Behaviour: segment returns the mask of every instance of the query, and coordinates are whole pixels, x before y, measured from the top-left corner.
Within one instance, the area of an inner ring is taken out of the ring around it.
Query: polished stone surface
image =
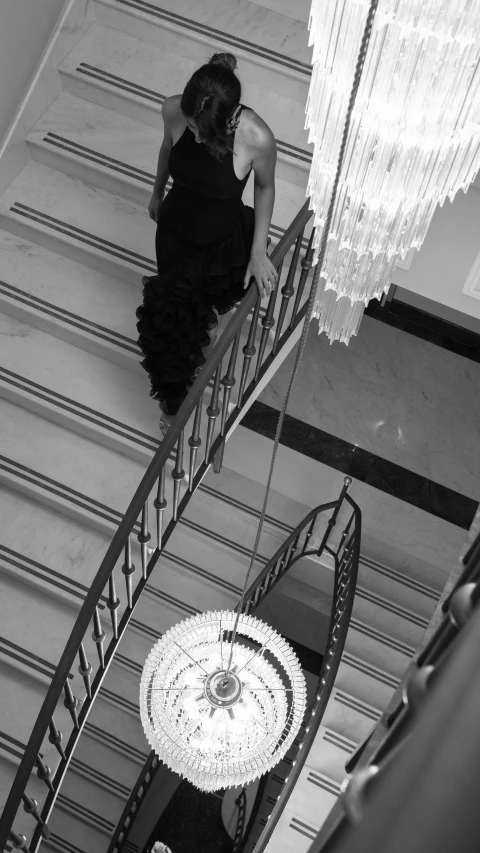
[[[338,470],[389,494],[465,529],[469,528],[479,503],[372,453],[292,417],[287,414],[282,432],[281,444]],[[257,400],[242,421],[242,425],[273,440],[278,419],[278,411]]]
[[[480,496],[480,394],[480,364],[369,317],[364,317],[357,337],[353,337],[348,346],[337,342],[330,345],[325,335],[317,336],[314,323],[309,333],[303,359],[289,402],[288,413],[295,421],[286,423],[284,439],[293,441],[314,457],[383,489],[440,515],[457,511],[455,493],[477,502]],[[274,409],[280,409],[294,356],[290,355],[260,397],[261,402]],[[472,502],[461,526],[469,526],[474,510]],[[257,427],[264,417],[252,413]],[[293,429],[296,439],[287,439]]]

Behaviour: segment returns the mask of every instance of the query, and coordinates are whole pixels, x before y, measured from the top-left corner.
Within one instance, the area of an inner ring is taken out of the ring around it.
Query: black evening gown
[[[157,275],[148,279],[143,292],[143,304],[137,309],[139,344],[144,356],[142,365],[149,375],[151,383],[151,396],[160,401],[166,401],[171,414],[175,414],[185,397],[195,369],[206,362],[201,350],[210,343],[209,331],[217,325],[217,315],[226,313],[244,297],[244,278],[250,255],[254,230],[254,209],[243,204],[242,195],[250,173],[242,181],[236,177],[233,166],[233,152],[228,152],[223,161],[216,160],[203,143],[196,143],[194,135],[187,126],[182,136],[172,148],[169,159],[169,170],[174,183],[160,207],[156,235]]]

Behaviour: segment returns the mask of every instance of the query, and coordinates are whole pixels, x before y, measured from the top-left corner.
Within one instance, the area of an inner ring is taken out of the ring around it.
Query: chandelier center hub
[[[227,675],[226,670],[218,670],[206,678],[205,682],[204,691],[205,697],[213,707],[227,709],[233,707],[239,700],[242,694],[242,683],[236,674],[230,671]]]

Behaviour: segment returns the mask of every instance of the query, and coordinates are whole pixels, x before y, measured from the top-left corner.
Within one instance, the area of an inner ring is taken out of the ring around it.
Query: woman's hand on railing
[[[278,273],[270,259],[265,251],[252,250],[246,272],[244,282],[244,288],[247,289],[251,278],[254,278],[261,299],[271,294],[273,288],[278,280]]]

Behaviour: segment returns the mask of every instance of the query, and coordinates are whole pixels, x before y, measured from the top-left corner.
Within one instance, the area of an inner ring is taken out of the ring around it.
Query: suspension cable
[[[265,519],[275,463],[291,391],[296,377],[305,348],[309,326],[312,319],[318,283],[322,270],[331,226],[350,128],[352,115],[362,74],[379,0],[371,0],[355,68],[355,73],[348,105],[336,173],[322,236],[318,261],[315,268],[307,305],[307,310],[293,368],[278,419],[264,500],[253,550],[234,624],[229,660],[226,672],[226,678],[230,670],[240,614],[243,609],[250,574],[256,559]]]

